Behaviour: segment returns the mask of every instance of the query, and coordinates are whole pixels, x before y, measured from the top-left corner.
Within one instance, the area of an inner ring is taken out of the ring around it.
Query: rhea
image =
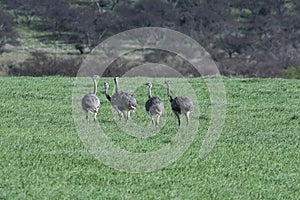
[[[183,114],[186,116],[187,126],[189,123],[189,116],[192,111],[193,107],[193,103],[188,96],[178,96],[174,98],[172,98],[170,90],[170,81],[166,81],[165,83],[167,86],[167,90],[168,98],[171,104],[171,107],[173,112],[176,116],[177,117],[179,126],[181,125],[180,116],[178,115]]]
[[[147,83],[144,85],[148,86],[148,99],[145,104],[146,111],[149,116],[151,117],[152,123],[155,126],[159,124],[159,119],[162,114],[164,110],[164,106],[162,101],[157,97],[152,97],[151,91],[152,87],[152,83]]]
[[[96,94],[97,90],[97,79],[101,78],[100,77],[99,75],[93,75],[92,78],[94,85],[94,89],[93,93],[86,94],[82,99],[82,107],[86,114],[86,119],[88,122],[89,114],[90,113],[94,113],[94,121],[96,121],[96,117],[99,109],[100,107],[100,101]]]
[[[115,86],[115,93],[111,96],[109,96],[108,92],[109,84],[104,82],[105,94],[107,98],[110,102],[112,106],[117,112],[120,120],[121,120],[123,116],[124,116],[126,124],[127,124],[130,117],[130,112],[135,110],[137,106],[137,104],[136,100],[133,96],[128,93],[124,92],[119,92],[118,80],[118,76],[114,78]]]
[[[111,96],[108,94],[109,84],[110,83],[104,82],[105,93],[106,97],[111,104],[112,106],[117,112],[119,116],[119,117],[121,121],[122,116],[122,112],[118,109],[118,103],[117,105],[118,100],[119,96],[118,98],[118,93],[115,93]]]

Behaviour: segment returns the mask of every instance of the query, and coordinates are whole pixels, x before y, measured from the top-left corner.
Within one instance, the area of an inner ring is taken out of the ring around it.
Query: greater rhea
[[[117,112],[119,116],[119,117],[121,121],[122,116],[122,112],[119,110],[117,102],[118,102],[119,95],[118,93],[114,93],[111,97],[108,93],[109,85],[106,81],[104,84],[105,92],[106,97],[111,104],[112,106]]]
[[[106,97],[110,102],[112,106],[117,112],[119,116],[120,121],[123,115],[125,118],[125,122],[128,123],[128,120],[130,116],[130,113],[133,109],[133,111],[136,109],[137,105],[136,99],[131,95],[125,92],[119,92],[118,83],[118,77],[116,77],[114,78],[115,86],[115,94],[114,94],[110,97],[108,93],[109,84],[108,83],[104,83]]]
[[[149,116],[151,117],[152,123],[154,126],[158,125],[160,116],[161,116],[164,110],[163,102],[157,97],[152,97],[151,91],[152,87],[152,83],[147,83],[144,85],[148,86],[148,99],[145,104],[146,111]],[[155,119],[156,117],[156,121]]]
[[[170,88],[170,81],[166,81],[165,83],[167,86],[167,90],[168,98],[171,104],[171,106],[173,113],[177,116],[179,127],[181,123],[179,114],[183,114],[186,116],[187,126],[189,123],[189,116],[192,111],[193,106],[193,102],[186,96],[180,96],[176,97],[173,99],[171,95]]]
[[[94,121],[96,121],[96,117],[99,109],[100,107],[100,101],[96,94],[97,90],[97,79],[98,79],[101,77],[97,75],[93,75],[92,78],[94,85],[94,89],[93,93],[86,94],[82,99],[82,107],[86,114],[86,119],[88,122],[89,113],[94,113]]]

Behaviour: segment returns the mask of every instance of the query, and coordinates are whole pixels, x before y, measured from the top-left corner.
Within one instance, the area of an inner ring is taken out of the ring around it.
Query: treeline
[[[264,0],[260,1],[238,0],[143,0],[42,0],[0,0],[1,4],[0,19],[0,49],[7,43],[17,45],[18,37],[14,27],[20,23],[32,29],[50,32],[49,37],[39,39],[44,40],[59,40],[72,45],[81,53],[86,53],[106,38],[123,31],[139,27],[164,27],[179,31],[190,36],[200,43],[211,55],[219,67],[222,74],[228,76],[259,77],[294,77],[300,74],[300,1],[292,0]]]

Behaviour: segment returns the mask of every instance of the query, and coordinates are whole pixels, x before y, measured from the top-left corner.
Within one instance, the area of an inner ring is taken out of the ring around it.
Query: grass
[[[224,79],[227,95],[227,115],[222,134],[213,150],[205,158],[199,159],[199,150],[209,125],[211,105],[208,92],[203,79],[194,78],[188,80],[193,87],[200,102],[197,113],[192,113],[192,120],[200,122],[196,139],[182,156],[172,164],[160,170],[148,173],[126,173],[107,166],[95,158],[84,145],[77,131],[72,114],[72,96],[74,79],[62,77],[48,77],[38,78],[22,77],[10,78],[0,78],[0,110],[1,114],[0,133],[0,199],[297,199],[300,195],[299,171],[300,161],[299,145],[300,137],[300,89],[298,80],[272,79]],[[154,85],[153,92],[164,100],[166,112],[162,120],[165,124],[161,131],[155,135],[145,139],[132,137],[121,131],[122,123],[116,122],[111,117],[114,113],[103,95],[102,81],[112,83],[112,79],[103,79],[99,85],[101,91],[100,98],[102,102],[98,120],[109,139],[117,146],[133,152],[148,152],[164,146],[172,141],[178,129],[175,118],[166,99],[164,86]],[[134,123],[146,127],[151,123],[144,110],[143,103],[146,99],[147,86],[139,86],[134,93],[139,102],[139,108],[130,121],[129,128]],[[138,83],[140,78],[127,80],[121,78],[120,82],[131,81]],[[88,82],[84,91],[88,92],[91,85]],[[178,78],[171,82],[182,82]],[[91,122],[89,126],[96,126]]]

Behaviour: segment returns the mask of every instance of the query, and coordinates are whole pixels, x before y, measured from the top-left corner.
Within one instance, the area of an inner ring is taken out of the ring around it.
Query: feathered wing
[[[174,99],[173,100],[171,104],[172,110],[173,110],[178,113],[180,114],[185,113],[189,111],[192,111],[193,107],[193,103],[192,102],[188,97],[184,96],[179,96]]]
[[[172,110],[180,114],[181,114],[181,109],[180,102],[177,96],[175,99],[172,99],[171,104],[171,106]]]
[[[129,102],[129,109],[131,110],[135,110],[137,108],[137,104],[136,100],[133,96],[128,94]]]
[[[146,110],[148,113],[149,114],[161,114],[164,108],[163,105],[162,101],[157,97],[150,97],[152,98],[148,99],[145,105]]]
[[[113,105],[117,105],[119,97],[118,93],[114,93],[111,97],[111,104]]]
[[[85,111],[93,112],[94,113],[98,112],[98,110],[100,106],[100,101],[98,97],[96,95],[92,94],[88,94],[84,96],[82,100],[82,106]]]
[[[136,100],[133,96],[128,94],[129,93],[121,92],[119,93],[118,94],[114,100],[116,103],[119,109],[120,110],[122,111],[135,110],[137,106]]]
[[[163,104],[161,103],[159,104],[154,105],[150,108],[149,113],[152,115],[161,115],[164,109]]]
[[[180,98],[179,96],[180,105],[183,111],[184,110],[185,112],[189,111],[192,111],[193,109],[193,103],[189,98],[185,96],[181,96]]]

